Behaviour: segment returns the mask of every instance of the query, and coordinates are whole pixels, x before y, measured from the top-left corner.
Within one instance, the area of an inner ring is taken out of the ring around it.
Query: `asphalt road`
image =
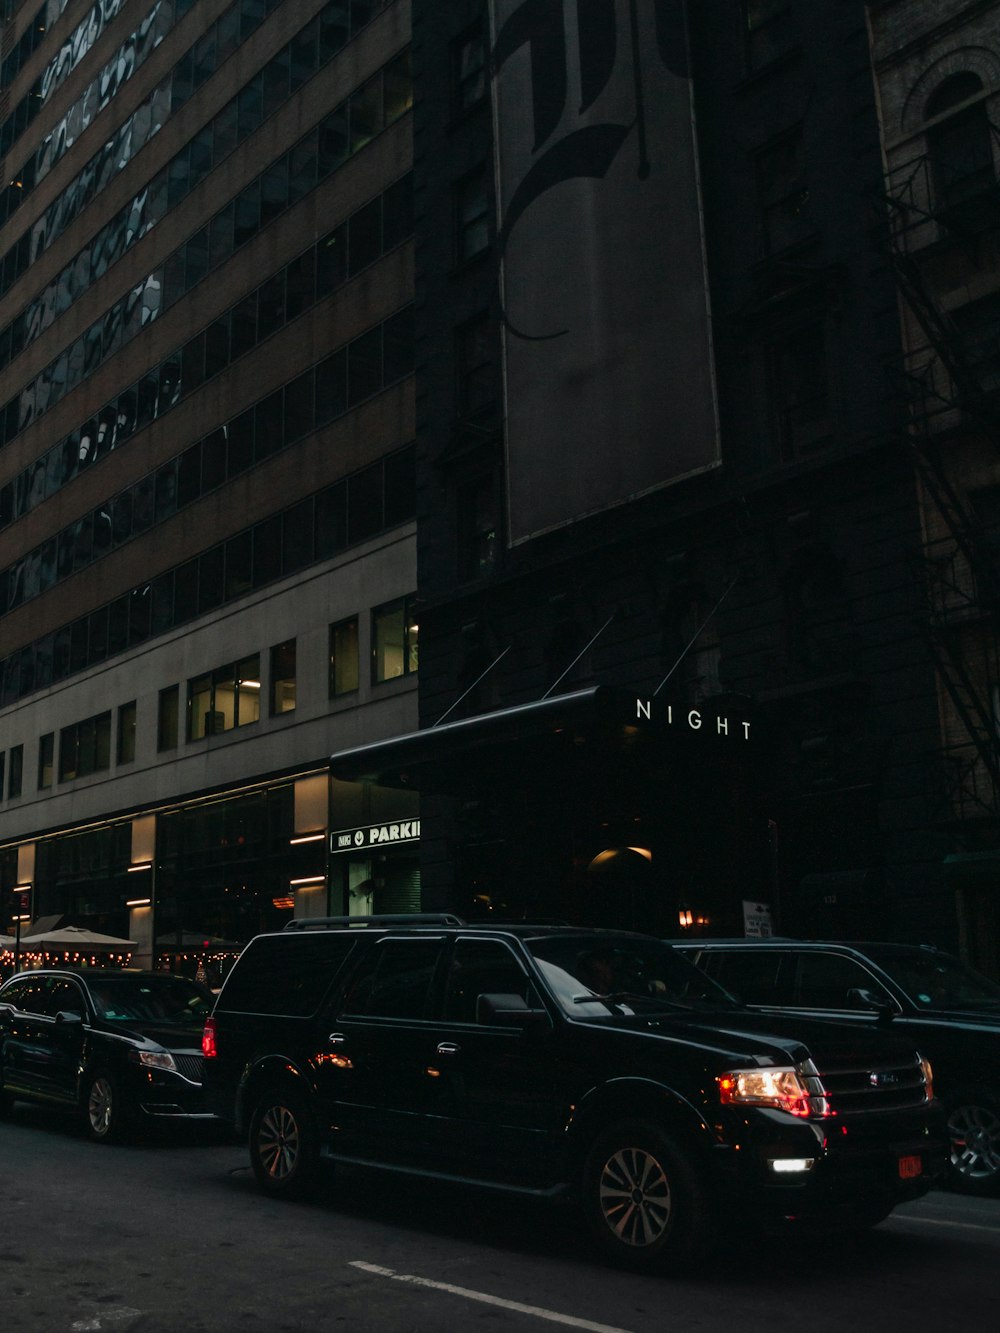
[[[1000,1238],[1000,1199],[976,1200],[940,1192],[898,1211],[878,1229],[851,1244],[806,1237],[752,1237],[720,1254],[705,1271],[681,1278],[635,1277],[596,1262],[560,1211],[355,1171],[324,1178],[316,1199],[301,1205],[262,1198],[252,1182],[243,1147],[215,1128],[170,1133],[144,1145],[94,1146],[64,1119],[20,1105],[0,1128],[0,1330],[4,1333],[231,1333],[292,1333],[334,1330],[400,1333],[589,1330],[593,1333],[687,1333],[687,1329],[751,1332],[787,1328],[914,1333],[960,1327],[991,1328],[996,1318]]]

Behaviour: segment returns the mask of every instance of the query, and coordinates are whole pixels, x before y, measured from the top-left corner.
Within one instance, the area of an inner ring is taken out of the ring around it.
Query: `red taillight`
[[[218,1054],[216,1043],[215,1024],[214,1018],[209,1017],[206,1021],[203,1031],[202,1040],[202,1050],[204,1058],[209,1059],[216,1058]]]

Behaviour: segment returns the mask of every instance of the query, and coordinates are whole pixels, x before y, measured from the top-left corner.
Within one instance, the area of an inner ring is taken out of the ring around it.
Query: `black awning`
[[[603,783],[647,781],[652,772],[691,758],[697,768],[710,767],[715,760],[749,759],[743,725],[734,712],[728,735],[720,732],[715,708],[697,730],[687,725],[687,710],[641,703],[635,696],[604,686],[594,687],[466,718],[334,753],[330,760],[331,776],[348,781],[369,781],[383,786],[442,793],[465,794],[471,781],[478,788],[552,784],[564,776],[575,779],[589,773]]]
[[[569,742],[585,740],[599,730],[604,731],[622,715],[622,703],[607,687],[595,687],[451,722],[333,753],[330,760],[331,776],[349,781],[369,781],[383,786],[446,791],[459,788],[467,778],[470,762],[480,769],[516,746],[523,764],[540,743],[574,732]]]

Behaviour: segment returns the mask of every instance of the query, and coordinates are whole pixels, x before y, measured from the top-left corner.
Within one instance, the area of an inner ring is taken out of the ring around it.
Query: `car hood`
[[[735,1056],[794,1063],[811,1057],[819,1066],[826,1064],[841,1065],[855,1061],[866,1065],[896,1059],[903,1061],[914,1058],[915,1044],[900,1032],[895,1034],[883,1028],[874,1030],[847,1023],[744,1009],[690,1012],[650,1013],[620,1016],[612,1020],[615,1027],[659,1035],[665,1038],[706,1045]]]
[[[149,1047],[155,1045],[174,1052],[190,1052],[201,1053],[202,1026],[198,1024],[181,1026],[161,1023],[129,1021],[120,1023],[103,1022],[100,1026],[101,1031],[135,1042],[138,1046]]]

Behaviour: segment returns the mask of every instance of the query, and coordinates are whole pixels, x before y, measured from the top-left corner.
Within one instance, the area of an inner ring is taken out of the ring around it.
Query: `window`
[[[351,987],[344,1004],[344,1013],[415,1020],[428,1017],[431,984],[442,946],[437,940],[398,940],[385,942],[371,949]]]
[[[6,773],[6,752],[0,752],[0,801],[4,796],[4,784]]]
[[[491,477],[482,477],[467,483],[458,490],[457,536],[458,540],[458,577],[465,579],[482,577],[495,567],[497,552],[497,527],[495,491]]]
[[[157,751],[162,752],[176,749],[178,741],[179,703],[179,687],[175,685],[160,691],[158,704]]]
[[[418,663],[418,626],[415,620],[415,599],[411,596],[375,609],[372,614],[372,678],[374,683],[380,683],[416,672]]]
[[[995,293],[952,311],[952,320],[961,338],[962,359],[969,379],[982,394],[995,395],[1000,389],[1000,295]]]
[[[118,708],[117,729],[116,762],[123,765],[135,761],[136,746],[136,701],[131,701]]]
[[[948,77],[929,98],[925,111],[925,119],[931,121],[944,116],[927,129],[927,144],[935,206],[941,209],[955,208],[978,196],[995,181],[992,135],[984,101],[968,102],[984,92],[981,80],[972,72],[961,72]]]
[[[478,103],[484,96],[486,88],[486,57],[484,35],[480,27],[458,39],[452,47],[452,100],[454,113],[458,114]]]
[[[197,740],[258,721],[260,714],[260,674],[259,655],[255,655],[235,664],[228,664],[188,682],[188,740]]]
[[[329,637],[329,698],[335,698],[358,690],[359,679],[358,618],[355,616],[330,626]]]
[[[891,1005],[891,999],[880,984],[868,970],[852,959],[833,954],[813,953],[799,956],[793,1002],[797,1006],[849,1010],[856,1007],[848,995],[851,990],[861,988],[874,992],[883,1001]]]
[[[86,776],[109,769],[111,748],[111,713],[108,711],[61,730],[59,748],[59,780],[64,781]]]
[[[798,329],[771,344],[768,349],[767,384],[773,423],[782,458],[786,459],[824,442],[831,434],[829,391],[825,327],[819,322]]]
[[[811,215],[809,189],[806,185],[801,131],[797,130],[757,153],[755,167],[761,222],[763,251],[770,256],[810,236],[815,230]]]
[[[491,330],[487,314],[483,314],[463,325],[456,331],[455,345],[456,383],[456,411],[459,416],[470,416],[492,408],[495,396],[491,354]]]
[[[485,169],[480,169],[455,185],[455,210],[456,258],[458,262],[466,261],[485,251],[489,245],[488,201]]]
[[[494,941],[459,939],[455,944],[447,982],[444,1017],[446,1022],[473,1023],[482,1021],[478,1001],[481,994],[517,994],[531,1008],[543,1009],[543,1004],[529,978],[509,948]]]
[[[292,711],[296,708],[296,640],[292,639],[272,647],[270,651],[270,668],[271,712],[272,716]]]
[[[38,790],[46,790],[52,787],[54,771],[54,733],[47,733],[40,738],[39,744],[38,767]]]
[[[744,10],[747,62],[749,71],[755,71],[767,65],[789,50],[793,46],[794,34],[792,12],[789,0],[744,0]]]

